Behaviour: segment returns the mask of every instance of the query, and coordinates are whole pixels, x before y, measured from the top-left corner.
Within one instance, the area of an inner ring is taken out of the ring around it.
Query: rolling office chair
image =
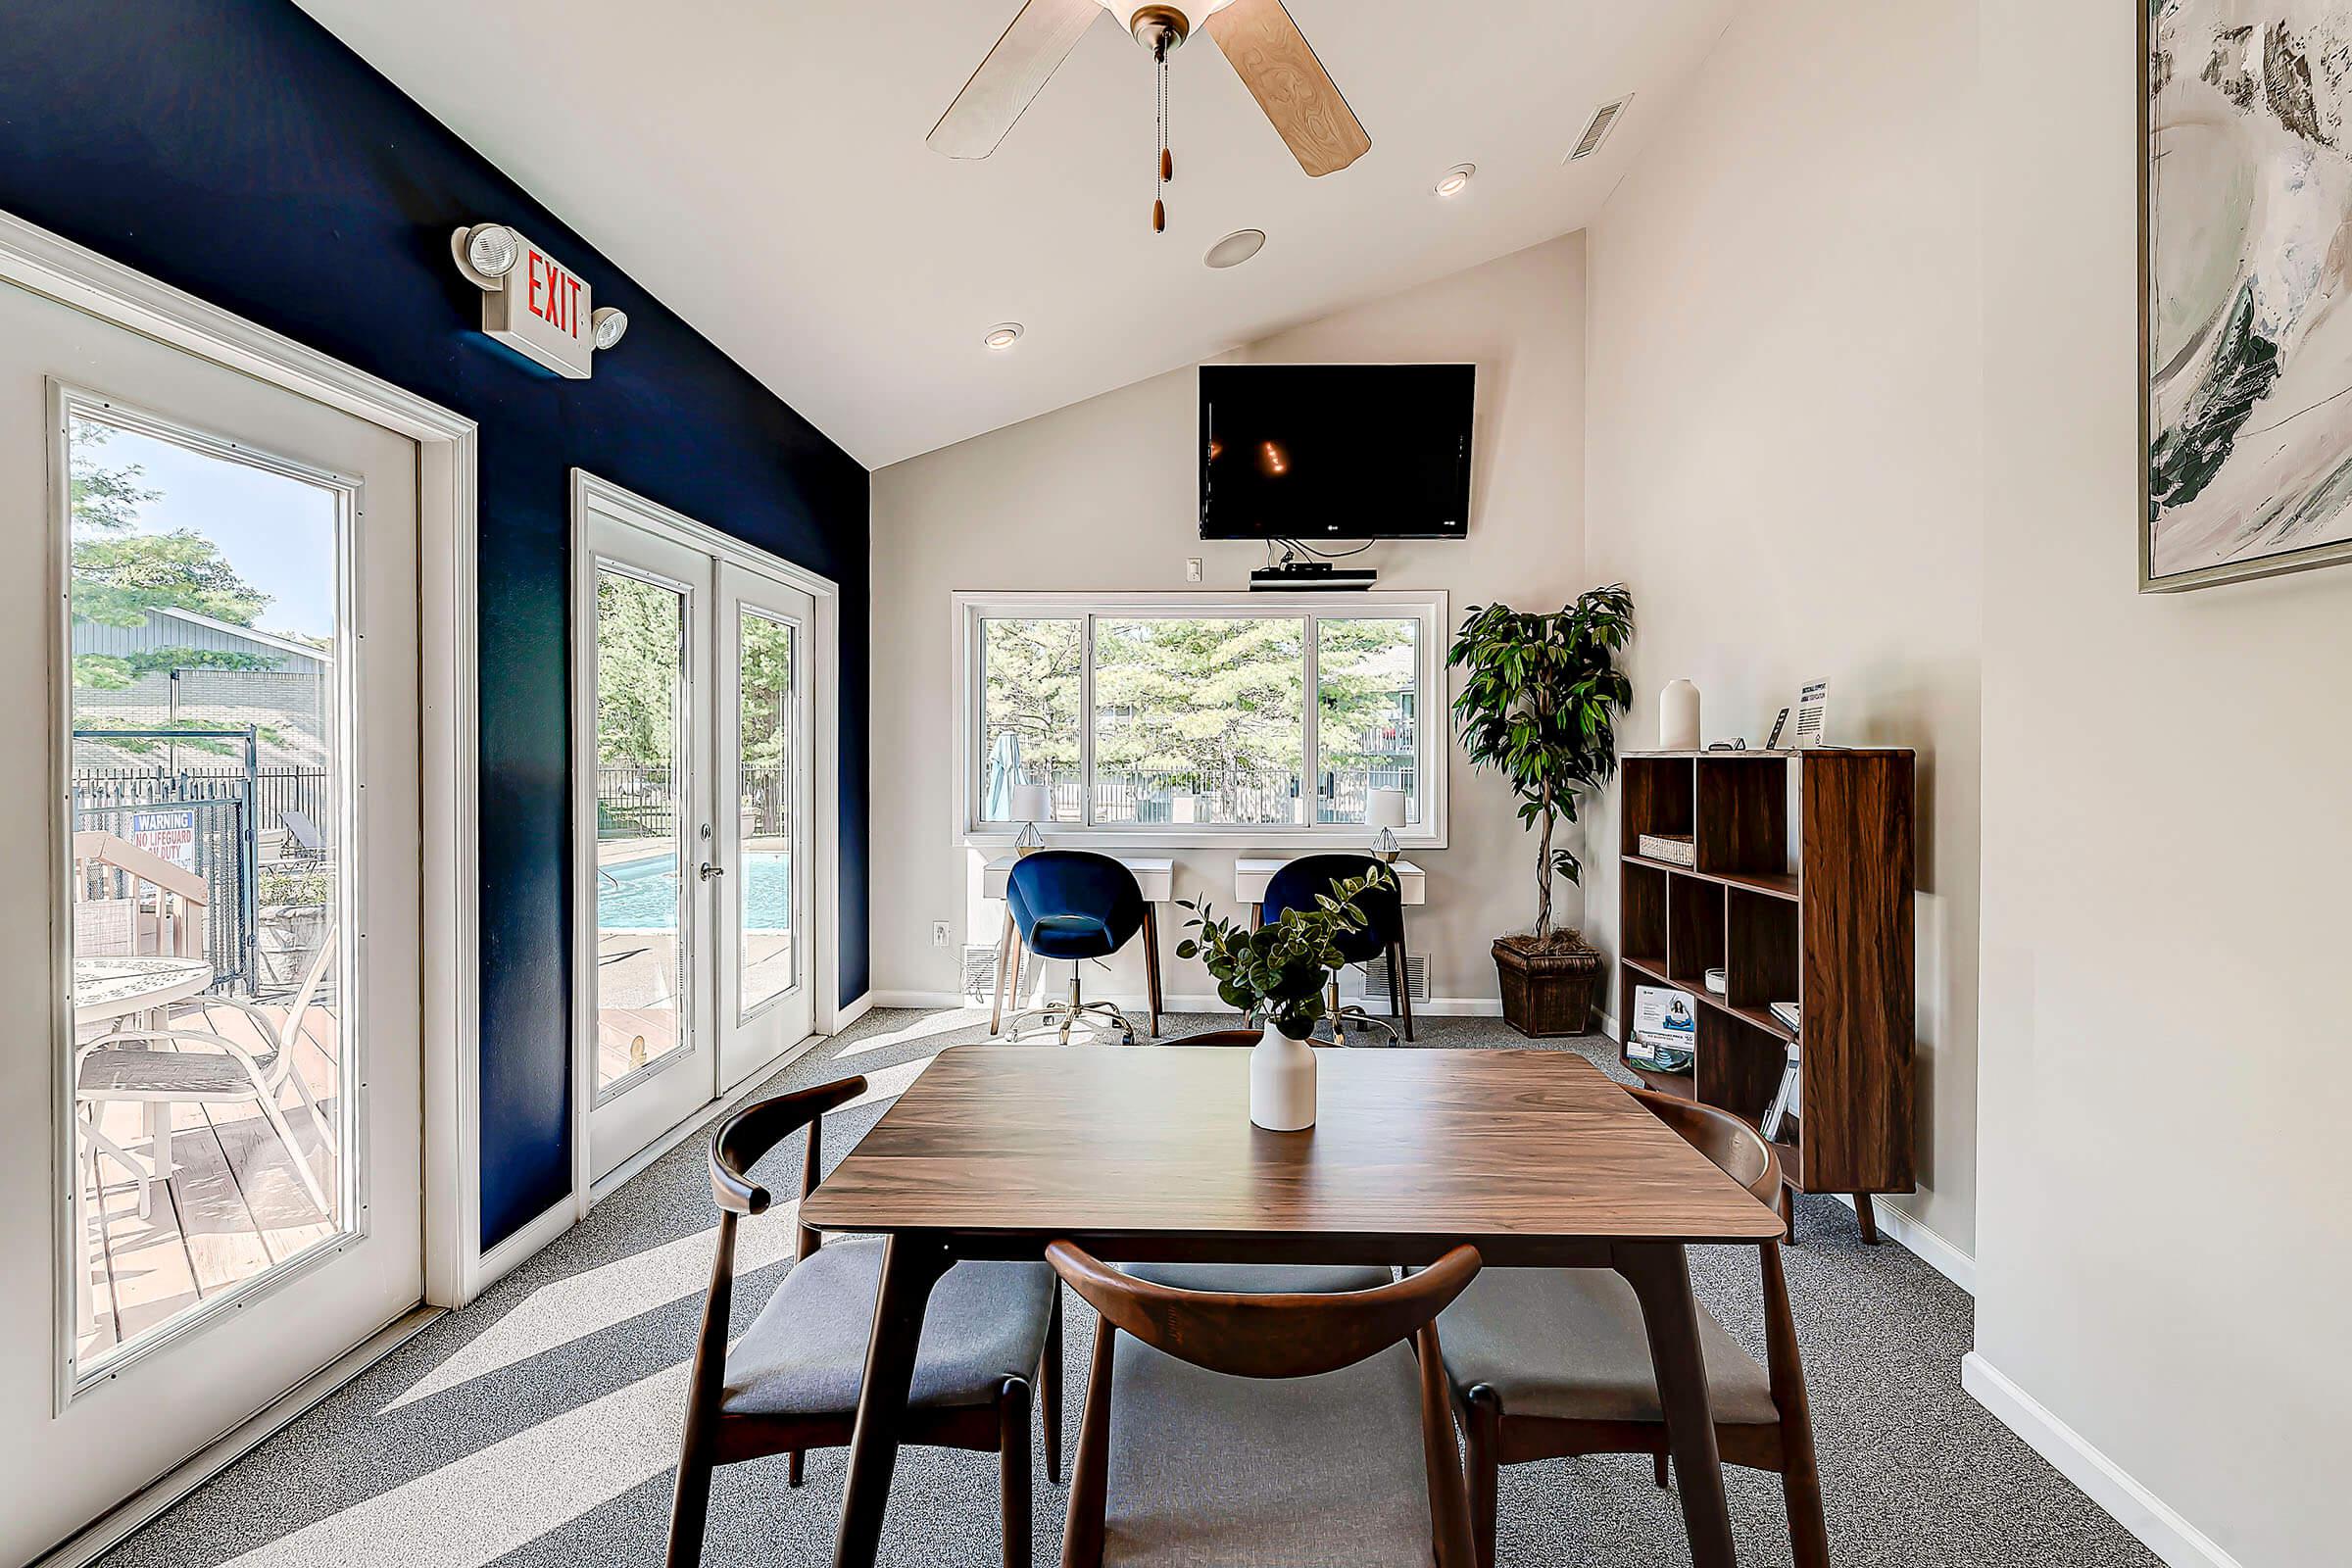
[[[1016,1013],[1007,1027],[1008,1038],[1017,1040],[1027,1020],[1059,1021],[1059,1043],[1068,1045],[1073,1027],[1082,1014],[1094,1013],[1114,1020],[1124,1045],[1135,1043],[1135,1023],[1111,1003],[1086,1003],[1082,997],[1083,962],[1115,954],[1140,932],[1146,936],[1152,1034],[1158,1033],[1159,995],[1155,921],[1131,870],[1112,858],[1081,851],[1041,851],[1020,858],[1008,872],[1006,898],[1023,949],[1045,959],[1067,959],[1074,965],[1067,999]]]
[[[1368,888],[1352,902],[1368,918],[1367,926],[1340,937],[1337,945],[1346,962],[1364,963],[1386,957],[1393,1004],[1399,1011],[1404,1042],[1414,1040],[1408,986],[1401,895],[1393,878],[1388,886]],[[1272,924],[1288,909],[1314,910],[1318,895],[1328,896],[1334,883],[1363,876],[1381,863],[1365,856],[1333,854],[1304,857],[1287,863],[1269,879],[1261,907],[1261,922]],[[1348,1023],[1384,1032],[1394,1044],[1398,1032],[1396,1026],[1368,1014],[1359,1004],[1339,1007],[1336,978],[1331,997],[1334,1044],[1345,1046]]]

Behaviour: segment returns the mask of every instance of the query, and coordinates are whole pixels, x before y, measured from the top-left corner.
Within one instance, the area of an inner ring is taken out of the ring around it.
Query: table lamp
[[[1400,789],[1374,787],[1367,791],[1366,825],[1377,830],[1372,847],[1373,855],[1386,864],[1394,864],[1401,851],[1394,830],[1406,824],[1406,794]]]
[[[1053,817],[1050,788],[1044,784],[1014,784],[1010,791],[1010,817],[1023,824],[1013,846],[1015,857],[1023,857],[1047,847],[1038,824]]]

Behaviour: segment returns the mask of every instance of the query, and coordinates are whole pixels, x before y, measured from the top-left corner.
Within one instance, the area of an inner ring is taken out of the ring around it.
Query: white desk
[[[1116,857],[1135,876],[1146,904],[1172,902],[1174,861],[1167,858]],[[1017,857],[1007,855],[992,859],[985,864],[982,874],[981,894],[984,899],[1004,900],[1010,868],[1016,863]]]
[[[1291,857],[1237,859],[1234,889],[1237,903],[1253,909],[1262,905],[1267,885],[1274,874],[1293,860],[1303,857]],[[1397,878],[1401,905],[1414,906],[1426,904],[1426,875],[1424,869],[1409,860],[1398,858],[1390,868]]]

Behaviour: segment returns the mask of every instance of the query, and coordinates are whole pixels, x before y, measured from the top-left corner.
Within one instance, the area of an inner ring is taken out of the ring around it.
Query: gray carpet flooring
[[[447,1316],[106,1556],[106,1568],[385,1564],[402,1568],[660,1563],[689,1351],[710,1261],[710,1208],[700,1139],[665,1155],[475,1303]],[[2151,1568],[2158,1560],[1959,1389],[1959,1361],[1972,1343],[1972,1299],[1896,1244],[1863,1247],[1851,1212],[1828,1198],[1800,1200],[1799,1244],[1786,1254],[1815,1414],[1833,1551],[1838,1564],[1921,1568]],[[1499,1559],[1505,1565],[1687,1565],[1676,1499],[1653,1486],[1646,1458],[1595,1457],[1514,1467],[1503,1472]],[[908,1448],[901,1460],[883,1560],[909,1568],[983,1568],[1000,1560],[996,1457]],[[805,1490],[788,1491],[781,1459],[719,1472],[706,1561],[714,1564],[816,1564],[828,1561],[844,1468],[840,1451],[811,1455]],[[826,1152],[836,1160],[941,1047],[985,1038],[985,1016],[964,1012],[873,1014],[776,1075],[776,1090],[865,1072],[872,1098],[828,1118]],[[1731,1470],[1727,1479],[1741,1563],[1788,1562],[1777,1477]],[[1692,1257],[1700,1296],[1759,1354],[1762,1336],[1754,1254],[1726,1250]],[[747,1225],[738,1333],[788,1264],[789,1219]],[[1073,1442],[1091,1335],[1091,1313],[1070,1298],[1064,1444]],[[1524,1044],[1494,1019],[1425,1020],[1426,1049]],[[1037,1562],[1058,1561],[1063,1490],[1047,1484],[1036,1477]],[[775,1181],[786,1181],[800,1157],[797,1139],[770,1157]],[[1228,1025],[1230,1020],[1170,1018],[1171,1034]],[[1605,1042],[1565,1042],[1615,1068]]]

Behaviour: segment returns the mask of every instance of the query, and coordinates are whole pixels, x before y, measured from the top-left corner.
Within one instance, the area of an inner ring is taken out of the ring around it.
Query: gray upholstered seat
[[[728,1352],[720,1411],[727,1416],[846,1415],[856,1410],[880,1279],[883,1245],[878,1239],[855,1238],[830,1243],[793,1266],[743,1338]],[[949,1408],[992,1403],[1006,1377],[1034,1378],[1040,1366],[1058,1280],[1043,1262],[961,1262],[953,1267],[934,1289],[927,1307],[908,1399],[911,1408]]]
[[[1395,1272],[1386,1266],[1202,1263],[1137,1264],[1124,1270],[1133,1277],[1182,1290],[1243,1294],[1332,1294],[1381,1288],[1394,1282]]]
[[[1612,1270],[1596,1269],[1488,1269],[1437,1320],[1447,1372],[1457,1393],[1482,1385],[1493,1388],[1509,1415],[1573,1420],[1657,1422],[1663,1420],[1641,1304],[1627,1282]],[[1719,1425],[1773,1425],[1779,1421],[1766,1370],[1702,1308],[1698,1325],[1714,1416]]]
[[[1434,1561],[1415,1357],[1401,1343],[1341,1371],[1300,1379],[1255,1380],[1197,1368],[1121,1334],[1113,1367],[1103,1562],[1109,1568],[1224,1568],[1240,1563],[1274,1568],[1428,1568]]]

